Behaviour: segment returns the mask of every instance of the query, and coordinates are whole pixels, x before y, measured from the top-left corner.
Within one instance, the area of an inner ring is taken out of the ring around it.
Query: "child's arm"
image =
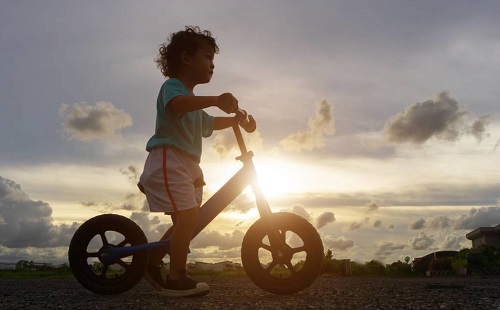
[[[214,130],[219,130],[231,127],[235,124],[237,124],[239,120],[233,117],[214,117]]]
[[[246,131],[250,133],[255,131],[256,129],[256,124],[255,120],[252,115],[249,115],[249,122],[246,124],[241,124],[242,118],[234,117],[214,117],[214,130],[218,130],[227,128],[239,123],[245,130]]]
[[[194,111],[207,108],[213,106],[217,107],[227,113],[232,113],[236,111],[238,107],[238,100],[230,93],[225,93],[219,96],[190,96],[186,95],[178,96],[172,99],[168,104],[173,111],[182,113]]]

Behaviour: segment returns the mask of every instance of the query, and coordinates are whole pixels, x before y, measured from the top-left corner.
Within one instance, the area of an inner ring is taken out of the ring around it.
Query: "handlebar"
[[[255,128],[247,128],[247,127],[251,122],[249,115],[246,111],[238,107],[235,113],[238,118],[242,117],[243,119],[244,120],[240,121],[240,125],[245,129],[245,131],[252,133],[251,132],[255,131]]]

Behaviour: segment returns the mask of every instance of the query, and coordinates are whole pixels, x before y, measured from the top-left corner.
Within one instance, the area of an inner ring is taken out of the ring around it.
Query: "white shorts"
[[[198,163],[185,153],[173,147],[160,147],[150,151],[145,163],[144,169],[140,178],[140,182],[144,189],[151,212],[163,212],[167,214],[173,214],[178,211],[199,207],[202,200],[203,182],[203,173]]]

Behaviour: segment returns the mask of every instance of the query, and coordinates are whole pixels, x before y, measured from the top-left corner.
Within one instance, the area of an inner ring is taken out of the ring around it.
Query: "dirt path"
[[[320,277],[311,287],[298,294],[289,296],[279,296],[265,293],[245,278],[223,279],[211,279],[207,281],[211,288],[211,293],[204,297],[185,299],[170,299],[158,294],[144,281],[125,294],[110,296],[100,296],[86,290],[73,279],[38,279],[32,280],[0,279],[0,310],[13,309],[123,309],[127,310],[146,309],[150,310],[159,309],[287,309],[500,309],[500,278],[412,278],[408,279]]]

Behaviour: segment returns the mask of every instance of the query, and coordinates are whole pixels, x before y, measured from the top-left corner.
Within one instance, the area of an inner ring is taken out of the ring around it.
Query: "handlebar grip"
[[[248,114],[246,111],[240,108],[238,108],[236,112],[236,115],[239,116],[243,116],[243,120],[239,123],[243,126],[247,126],[250,122]]]
[[[237,117],[241,117],[242,119],[239,124],[244,128],[246,132],[251,133],[255,131],[256,130],[256,126],[255,122],[248,113],[244,110],[240,108],[238,108],[236,112]]]

